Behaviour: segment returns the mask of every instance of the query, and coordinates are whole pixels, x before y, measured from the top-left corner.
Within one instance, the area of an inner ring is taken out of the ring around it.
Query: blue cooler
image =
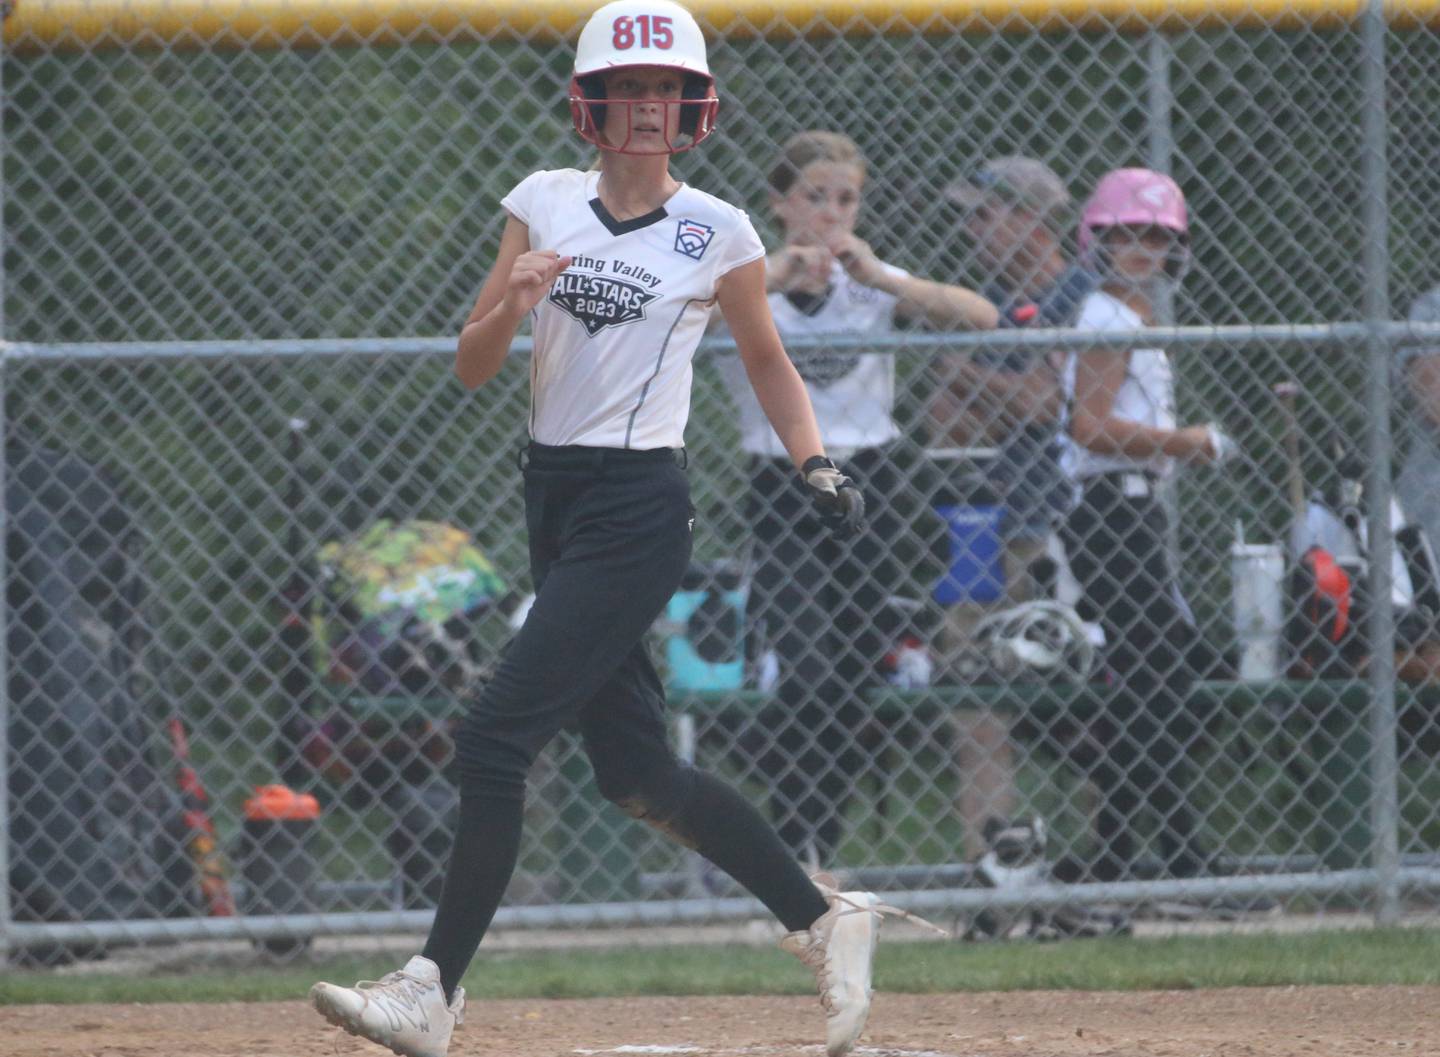
[[[1000,530],[1004,512],[1002,507],[991,505],[948,505],[936,506],[936,512],[947,522],[949,539],[949,562],[947,570],[935,587],[932,595],[939,604],[948,606],[964,602],[986,604],[997,602],[1004,596],[1005,582],[1002,540]]]
[[[1001,530],[1004,511],[986,477],[986,469],[997,453],[993,448],[955,448],[927,450],[936,482],[931,500],[934,511],[947,525],[946,570],[931,592],[935,602],[946,607],[964,603],[989,604],[1002,600],[1005,592],[1004,552]]]

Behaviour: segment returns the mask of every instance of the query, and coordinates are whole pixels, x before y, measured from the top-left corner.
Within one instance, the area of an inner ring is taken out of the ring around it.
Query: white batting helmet
[[[1038,600],[1019,604],[986,617],[974,628],[973,637],[995,674],[1007,679],[1030,677],[1047,681],[1084,682],[1094,668],[1095,651],[1083,623],[1073,608],[1056,602]]]
[[[586,23],[579,38],[569,98],[574,126],[583,139],[603,149],[630,154],[676,153],[698,146],[714,129],[719,103],[708,64],[704,38],[692,14],[671,0],[616,0],[599,8]],[[631,147],[634,105],[656,103],[652,100],[607,99],[602,74],[610,70],[637,66],[667,67],[681,72],[685,78],[681,100],[665,103],[668,119],[670,106],[679,106],[679,131],[687,140],[676,144],[669,139],[670,121],[666,120],[664,150],[639,150]],[[603,139],[602,130],[607,106],[624,105],[627,109],[626,138],[618,146]]]

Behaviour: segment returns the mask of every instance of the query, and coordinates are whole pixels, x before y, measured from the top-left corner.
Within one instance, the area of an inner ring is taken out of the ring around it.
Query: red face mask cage
[[[586,141],[603,150],[630,155],[665,155],[684,152],[696,147],[715,130],[719,101],[710,79],[697,75],[688,76],[681,99],[609,99],[605,97],[603,84],[596,75],[572,78],[569,100],[573,123],[578,134]],[[661,115],[659,132],[664,145],[647,150],[635,146],[636,126],[635,109],[638,105],[657,107]],[[626,112],[625,135],[619,144],[608,142],[603,133],[607,110],[611,106],[624,107]],[[672,108],[679,108],[678,123],[672,121]],[[678,138],[672,139],[670,129],[678,127]]]

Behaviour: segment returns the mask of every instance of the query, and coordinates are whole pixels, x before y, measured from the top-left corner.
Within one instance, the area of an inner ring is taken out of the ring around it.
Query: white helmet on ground
[[[579,38],[569,98],[574,125],[581,137],[603,149],[630,154],[669,154],[694,148],[714,130],[719,103],[708,64],[705,41],[693,15],[672,0],[616,0],[599,8],[586,23]],[[634,105],[655,100],[607,99],[602,74],[610,70],[639,66],[669,67],[684,74],[682,99],[665,105],[679,107],[679,130],[684,140],[672,143],[666,121],[664,150],[640,150],[631,146]],[[602,133],[607,105],[625,105],[627,109],[626,136],[619,145],[608,142]]]
[[[1032,601],[1017,605],[988,616],[977,624],[973,633],[975,644],[995,674],[1006,679],[1027,678],[1063,682],[1084,682],[1094,668],[1095,650],[1084,625],[1073,608],[1053,601]]]

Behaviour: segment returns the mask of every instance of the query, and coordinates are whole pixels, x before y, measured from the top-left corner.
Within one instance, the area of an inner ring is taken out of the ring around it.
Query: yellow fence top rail
[[[521,37],[554,38],[572,33],[598,3],[555,0],[418,0],[386,3],[381,0],[12,0],[4,31],[5,44],[21,51],[115,47],[258,47],[422,43]],[[1130,32],[1153,28],[1244,26],[1335,28],[1353,22],[1365,6],[1364,0],[848,0],[696,0],[686,5],[719,32],[739,37],[825,35],[841,32],[930,33],[1115,28]],[[1397,28],[1440,27],[1440,0],[1389,0],[1384,4],[1388,21]]]

